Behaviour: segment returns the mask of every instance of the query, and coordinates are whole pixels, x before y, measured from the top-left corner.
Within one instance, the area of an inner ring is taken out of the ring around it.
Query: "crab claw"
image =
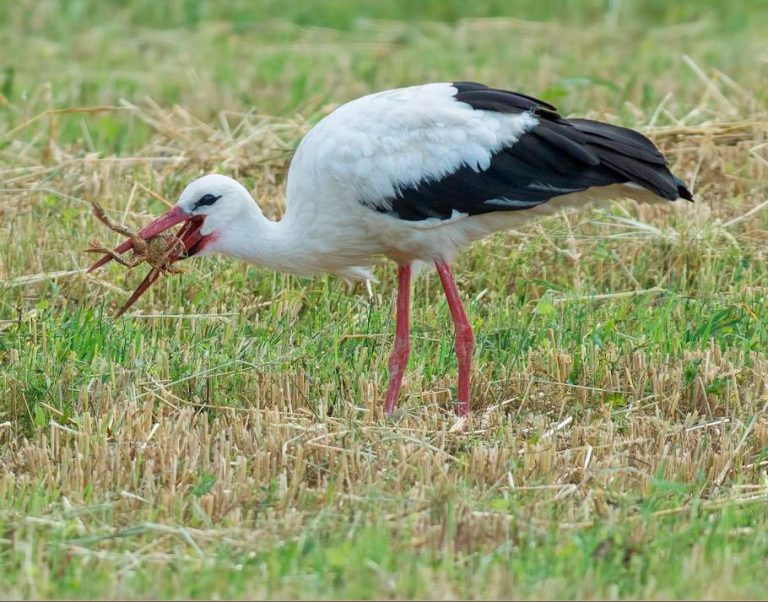
[[[148,225],[138,232],[138,236],[146,240],[150,239],[180,223],[190,221],[193,216],[178,206],[175,207]],[[132,249],[134,245],[133,241],[129,238],[124,241],[114,249],[115,253],[120,254],[124,253]],[[106,254],[91,265],[87,271],[92,272],[107,263],[114,258]]]

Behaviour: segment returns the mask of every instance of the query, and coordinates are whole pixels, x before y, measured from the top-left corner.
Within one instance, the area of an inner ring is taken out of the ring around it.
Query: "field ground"
[[[97,597],[763,597],[768,589],[768,305],[768,219],[766,173],[768,166],[768,9],[761,1],[424,2],[410,20],[406,3],[325,3],[69,2],[21,0],[0,5],[0,456],[0,598]],[[414,349],[401,408],[392,420],[381,415],[392,319],[393,267],[382,263],[372,294],[333,278],[303,280],[220,259],[190,261],[184,276],[164,279],[123,319],[111,316],[143,275],[113,268],[86,277],[84,248],[94,236],[112,240],[87,209],[93,199],[133,227],[146,222],[193,177],[212,169],[235,175],[253,189],[270,215],[279,215],[290,152],[313,122],[343,100],[377,89],[423,81],[473,79],[538,95],[570,112],[641,128],[658,143],[697,195],[697,203],[648,208],[622,202],[606,210],[571,213],[478,243],[458,260],[457,271],[478,336],[472,420],[459,424],[448,408],[456,373],[447,310],[433,273],[419,278],[414,295]]]

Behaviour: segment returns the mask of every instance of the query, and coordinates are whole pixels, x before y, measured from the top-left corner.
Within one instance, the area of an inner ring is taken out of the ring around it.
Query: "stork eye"
[[[198,208],[198,207],[211,205],[215,203],[222,195],[217,196],[209,193],[203,196],[195,203],[194,208]]]

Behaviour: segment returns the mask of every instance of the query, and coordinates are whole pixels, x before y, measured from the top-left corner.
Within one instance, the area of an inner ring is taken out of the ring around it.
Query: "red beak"
[[[143,239],[147,240],[169,229],[178,224],[192,219],[192,216],[176,205],[175,207],[139,231],[138,234]],[[127,239],[114,249],[116,253],[121,254],[126,252],[133,248],[133,243],[131,239]],[[107,263],[113,258],[108,255],[105,255],[94,263],[88,268],[88,272],[92,272]]]

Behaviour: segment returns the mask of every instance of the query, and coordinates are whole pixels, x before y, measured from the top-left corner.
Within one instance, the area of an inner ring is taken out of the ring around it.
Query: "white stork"
[[[377,257],[386,256],[398,264],[395,342],[389,362],[390,378],[384,410],[389,415],[396,407],[409,354],[410,293],[413,262],[433,262],[445,292],[455,328],[455,347],[458,363],[457,413],[464,416],[469,410],[471,361],[474,339],[450,266],[458,250],[472,242],[501,229],[517,227],[534,217],[597,200],[627,197],[642,201],[693,200],[684,183],[670,172],[663,156],[648,139],[636,131],[591,120],[562,118],[552,105],[525,95],[468,82],[435,83],[380,92],[348,102],[320,121],[302,140],[293,158],[287,178],[286,211],[280,222],[267,219],[244,186],[232,179],[216,173],[199,178],[186,186],[174,208],[139,232],[146,240],[182,222],[179,234],[189,256],[219,253],[282,271],[305,275],[329,272],[350,279],[371,279],[370,267]],[[128,302],[134,302],[160,274],[154,269]],[[124,253],[132,247],[129,239],[114,251]],[[94,269],[110,260],[106,255],[90,268]]]

